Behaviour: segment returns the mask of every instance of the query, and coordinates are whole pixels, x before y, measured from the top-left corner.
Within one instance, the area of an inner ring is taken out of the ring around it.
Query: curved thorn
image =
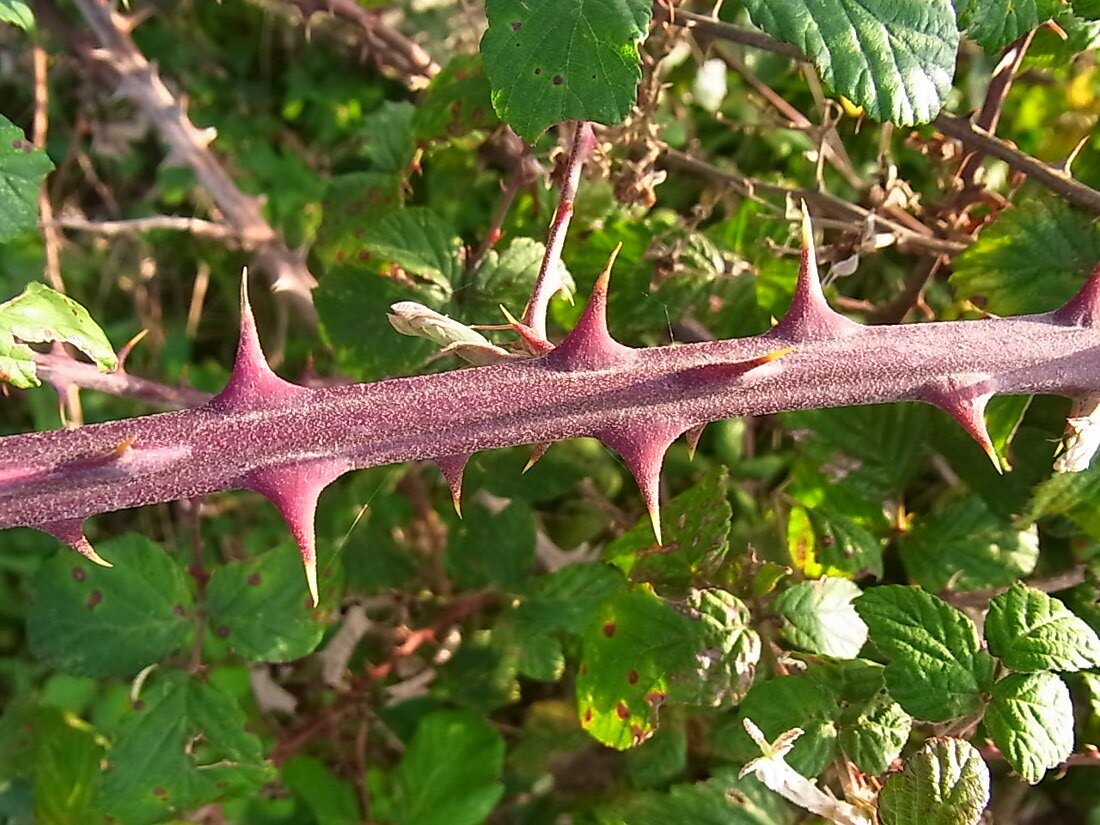
[[[1100,264],[1096,265],[1087,281],[1075,296],[1062,307],[1053,313],[1053,317],[1057,322],[1072,326],[1091,327],[1100,323]]]
[[[980,394],[967,394],[965,389],[959,387],[945,388],[936,387],[924,392],[924,399],[945,411],[955,419],[969,436],[978,444],[989,458],[998,474],[1005,474],[1000,459],[989,435],[984,416],[985,408],[994,393],[990,392]]]
[[[535,444],[529,459],[520,474],[525,474],[534,467],[537,462],[543,457],[551,446],[550,442]]]
[[[446,456],[435,460],[448,483],[451,493],[453,506],[457,515],[461,520],[462,516],[461,504],[464,470],[470,455],[455,455],[453,456]]]
[[[685,436],[687,443],[689,460],[693,461],[701,438],[706,427],[706,423],[693,427],[686,432]]]
[[[618,453],[635,478],[651,521],[658,544],[663,543],[659,503],[660,472],[667,449],[688,427],[676,422],[660,422],[647,425],[628,425],[618,430],[601,433],[598,438]]]
[[[101,557],[90,543],[84,534],[83,527],[83,519],[77,518],[38,526],[37,529],[50,535],[69,546],[93,563],[109,568],[114,565]]]

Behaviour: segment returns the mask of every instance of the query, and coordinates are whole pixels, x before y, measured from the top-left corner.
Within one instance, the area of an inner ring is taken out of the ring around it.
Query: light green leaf
[[[1100,638],[1086,622],[1068,610],[1062,602],[1042,592],[1019,583],[992,600],[985,624],[985,633],[991,652],[1002,659],[1005,666],[1014,670],[1028,672],[1050,670],[1071,672],[1100,666]]]
[[[494,512],[478,502],[468,506],[466,516],[451,534],[445,556],[446,570],[458,588],[471,589],[490,585],[516,592],[530,574],[535,552],[535,526],[533,513],[525,501],[515,500],[499,512]]]
[[[1048,672],[1011,674],[994,685],[990,704],[984,720],[987,731],[1010,765],[1030,784],[1036,784],[1042,779],[1046,771],[1059,765],[1071,754],[1074,744],[1073,707],[1068,688],[1058,676]]]
[[[666,602],[645,588],[619,593],[602,606],[598,617],[583,636],[583,655],[576,685],[578,712],[582,725],[597,740],[621,751],[641,743],[655,732],[660,707],[667,701],[718,707],[738,701],[750,686],[760,652],[759,636],[748,627],[748,611],[740,601],[724,591],[693,591],[684,603]]]
[[[26,140],[22,131],[4,116],[0,114],[0,243],[7,242],[17,235],[35,228],[38,218],[37,198],[39,190],[47,174],[53,169],[53,165],[46,153],[36,149]],[[0,19],[15,22],[24,19],[23,14],[30,15],[24,4],[7,2],[7,8],[0,7]]]
[[[443,295],[449,297],[462,272],[464,254],[462,242],[456,231],[429,209],[424,207],[410,207],[390,212],[366,230],[364,246],[374,254],[401,267],[409,273],[426,279],[440,289]]]
[[[857,656],[867,637],[867,628],[851,603],[861,594],[860,588],[848,579],[827,577],[822,579],[802,582],[783,592],[775,601],[775,610],[784,621],[783,634],[792,644],[806,651],[839,658],[851,659]]]
[[[31,282],[20,295],[0,305],[0,381],[5,380],[20,388],[38,385],[32,350],[15,342],[41,343],[60,341],[74,345],[95,362],[100,371],[108,372],[117,368],[117,359],[106,336],[84,308],[70,298],[40,283]]]
[[[976,713],[983,705],[983,695],[992,685],[995,663],[982,649],[976,629],[970,619],[938,598],[916,588],[889,585],[871,588],[855,601],[856,609],[868,626],[871,641],[889,660],[886,670],[886,684],[891,695],[910,715],[926,721],[944,721]]]
[[[791,508],[788,518],[788,550],[791,561],[806,577],[815,578],[825,575],[851,577],[860,577],[865,575],[882,576],[882,544],[871,531],[844,513],[828,507],[806,508],[796,506]]]
[[[889,778],[878,796],[878,812],[882,825],[977,825],[990,799],[990,778],[988,769],[976,748],[964,740],[952,738],[934,738],[925,742],[921,750],[908,759],[903,770]]]
[[[528,142],[533,142],[548,126],[568,120],[587,120],[612,125],[622,122],[634,103],[637,84],[641,77],[639,43],[646,37],[653,4],[648,0],[487,0],[486,9],[489,25],[480,47],[492,89],[492,101],[498,115]]]
[[[258,662],[285,662],[300,658],[312,652],[320,642],[324,632],[324,624],[320,622],[306,592],[299,555],[285,548],[265,553],[250,561],[231,562],[215,569],[206,588],[206,608],[211,630],[245,659]]]
[[[1094,224],[1089,216],[1071,208],[1057,197],[1045,197],[1028,199],[1004,211],[996,222],[983,231],[977,241],[955,260],[951,283],[962,298],[984,298],[984,308],[999,315],[1018,315],[1053,310],[1073,296],[1084,283],[1086,277],[1100,258],[1100,228]]]
[[[991,512],[979,496],[971,495],[966,498],[939,506],[931,513],[918,519],[915,528],[903,538],[900,549],[902,560],[910,577],[924,588],[933,591],[951,590],[960,592],[1005,586],[1032,572],[1038,560],[1039,550],[1038,532],[1034,525],[1021,529]]]
[[[471,303],[466,316],[471,322],[484,322],[490,318],[499,316],[499,306],[504,305],[518,316],[530,295],[545,253],[545,245],[530,238],[519,237],[512,240],[508,246],[500,251],[494,249],[489,251],[477,271],[469,297]],[[565,267],[561,266],[559,270],[564,287],[571,295],[576,289],[575,282]]]
[[[96,565],[65,548],[42,566],[32,583],[33,604],[28,615],[28,641],[33,652],[56,668],[72,674],[94,676],[129,675],[185,647],[193,633],[189,617],[194,605],[181,569],[162,548],[141,535],[129,534],[101,543],[97,549],[116,565],[111,569]]]
[[[179,817],[201,805],[219,799],[249,795],[274,778],[274,772],[264,760],[260,738],[247,731],[248,719],[234,699],[208,682],[179,671],[153,673],[137,701],[127,709],[106,759],[108,767],[102,774],[101,791],[104,808],[121,823],[142,825]]]
[[[1053,18],[1063,5],[1057,0],[956,0],[959,28],[963,30],[988,52],[996,52],[1013,42],[1042,23]]]
[[[937,114],[951,86],[959,40],[954,10],[949,0],[894,0],[870,3],[864,0],[745,0],[753,21],[773,36],[799,47],[814,63],[826,85],[863,107],[872,119],[910,125],[931,121]]]
[[[505,749],[503,738],[487,721],[470,713],[458,711],[438,711],[422,718],[410,744],[394,774],[394,820],[397,825],[477,825],[485,820],[505,792],[501,780]]]
[[[22,0],[0,0],[0,22],[10,23],[28,32],[34,28],[34,16],[29,6]]]

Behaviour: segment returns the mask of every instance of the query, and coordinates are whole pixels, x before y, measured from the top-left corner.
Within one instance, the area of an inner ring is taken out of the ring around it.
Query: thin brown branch
[[[797,47],[778,40],[758,30],[735,25],[702,15],[678,9],[669,9],[668,0],[658,0],[654,6],[654,20],[660,23],[669,23],[687,28],[697,38],[714,40],[718,39],[762,49],[782,55],[801,62],[809,62],[805,55]]]
[[[226,224],[202,219],[182,216],[152,216],[143,218],[112,221],[93,221],[81,218],[58,218],[51,221],[51,226],[74,231],[86,232],[111,237],[163,230],[188,232],[198,237],[208,238],[231,242],[239,237],[235,228]]]
[[[158,73],[136,46],[130,36],[128,20],[113,11],[109,0],[75,0],[75,5],[100,45],[91,56],[115,78],[118,90],[146,114],[167,148],[169,161],[190,167],[225,219],[236,231],[242,245],[254,252],[257,266],[267,277],[274,292],[283,294],[301,315],[311,321],[315,318],[310,290],[317,284],[306,267],[302,256],[290,250],[262,214],[259,200],[242,193],[209,149],[213,134],[194,125],[181,102],[170,92]],[[52,6],[52,0],[36,0],[36,7]]]
[[[1047,593],[1054,593],[1074,587],[1083,583],[1086,579],[1086,568],[1082,565],[1060,574],[1048,578],[1025,581],[1025,585],[1032,589]],[[957,607],[963,607],[984,608],[995,597],[1007,591],[1009,587],[1000,587],[964,592],[946,592],[939,594],[945,601]]]
[[[824,192],[802,188],[791,188],[755,179],[722,168],[670,148],[665,150],[659,163],[667,168],[687,172],[729,187],[746,197],[757,199],[765,195],[795,201],[804,200],[813,207],[815,212],[846,220],[854,229],[871,222],[876,231],[893,234],[900,249],[940,254],[956,255],[968,246],[966,242],[934,236],[931,230],[922,233],[882,215]]]
[[[35,354],[38,375],[45,381],[55,387],[64,387],[68,386],[94,390],[117,396],[132,398],[169,409],[182,409],[200,406],[210,399],[210,394],[195,389],[184,387],[173,387],[131,375],[121,370],[111,373],[102,373],[92,364],[79,361],[65,355],[51,352]]]

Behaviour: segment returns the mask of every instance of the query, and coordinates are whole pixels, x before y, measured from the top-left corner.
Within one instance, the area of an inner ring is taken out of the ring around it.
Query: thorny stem
[[[583,121],[576,124],[566,166],[562,176],[559,202],[550,228],[544,257],[528,304],[524,312],[523,321],[537,340],[547,341],[546,316],[550,300],[561,287],[561,254],[574,209],[576,195],[585,159],[595,147],[596,143],[591,124]]]

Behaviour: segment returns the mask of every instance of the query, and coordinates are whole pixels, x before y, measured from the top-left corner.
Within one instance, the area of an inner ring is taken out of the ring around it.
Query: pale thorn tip
[[[661,518],[659,504],[655,503],[649,503],[647,507],[652,526],[653,531],[658,545],[663,545]]]
[[[83,555],[92,562],[100,566],[107,568],[112,568],[113,564],[102,557],[86,539],[84,539],[81,547],[75,548]]]
[[[520,475],[525,474],[534,467],[537,462],[544,456],[550,447],[549,443],[535,445],[531,454]]]
[[[316,608],[319,604],[319,593],[317,567],[316,558],[315,557],[304,560],[304,564],[306,581],[313,607]]]

